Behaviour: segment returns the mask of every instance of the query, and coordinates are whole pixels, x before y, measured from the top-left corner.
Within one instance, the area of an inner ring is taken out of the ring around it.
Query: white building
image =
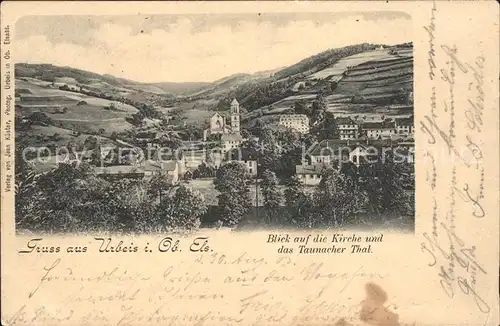
[[[287,128],[293,129],[303,134],[305,134],[309,133],[309,119],[306,115],[300,114],[292,114],[290,115],[280,115],[280,119],[278,125],[283,126]]]
[[[366,158],[368,154],[366,147],[362,145],[357,145],[349,154],[349,160],[353,163],[358,167],[365,162]]]
[[[223,134],[221,137],[221,151],[224,153],[236,148],[239,148],[243,141],[243,138],[240,133],[232,133],[228,134]]]
[[[315,186],[319,184],[321,180],[322,176],[321,175],[326,164],[318,163],[317,164],[307,165],[296,165],[296,173],[298,178],[304,185]]]
[[[336,118],[336,122],[339,132],[339,138],[342,140],[353,139],[357,139],[359,136],[359,129],[358,125],[355,121],[350,118],[346,117]]]
[[[396,134],[396,129],[394,121],[384,121],[382,122],[369,122],[362,124],[362,128],[365,133],[367,138],[376,139],[390,138],[391,136]]]
[[[399,135],[404,135],[408,136],[413,134],[414,132],[414,124],[413,117],[408,117],[410,118],[404,118],[396,119],[395,121],[396,133]]]

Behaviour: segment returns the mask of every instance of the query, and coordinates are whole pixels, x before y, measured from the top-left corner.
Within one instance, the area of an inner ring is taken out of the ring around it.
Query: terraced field
[[[348,75],[340,80],[335,91],[337,99],[342,98],[342,96],[361,96],[367,99],[387,98],[389,100],[401,92],[411,92],[413,88],[413,64],[412,57],[400,57],[387,60],[380,60],[367,62],[359,65],[351,69]]]
[[[383,60],[388,58],[388,50],[375,50],[354,55],[344,58],[340,60],[336,63],[331,66],[326,68],[311,75],[306,78],[311,80],[316,79],[324,79],[328,78],[332,81],[336,81],[340,79],[342,75],[347,69],[349,67],[356,66],[369,61],[379,60]]]

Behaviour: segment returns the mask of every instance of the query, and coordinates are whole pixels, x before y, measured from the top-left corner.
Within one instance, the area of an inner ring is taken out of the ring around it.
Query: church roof
[[[235,99],[233,99],[233,102],[232,100],[231,105],[239,104],[237,100]]]

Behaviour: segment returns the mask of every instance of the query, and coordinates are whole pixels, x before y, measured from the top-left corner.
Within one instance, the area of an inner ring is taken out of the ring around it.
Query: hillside
[[[244,109],[243,122],[245,126],[252,126],[256,118],[260,118],[264,123],[276,120],[267,116],[293,111],[294,104],[299,101],[309,105],[317,98],[318,94],[323,94],[329,110],[341,114],[368,114],[382,112],[386,114],[407,114],[412,111],[413,77],[413,47],[411,43],[392,46],[364,44],[329,50],[301,61],[296,64],[265,75],[238,74],[214,82],[212,86],[179,101],[176,106],[183,109],[186,115],[195,119],[189,119],[189,123],[196,123],[196,118],[207,118],[211,109],[224,110],[232,98],[236,97]]]
[[[90,90],[110,95],[119,96],[135,101],[172,101],[174,95],[169,93],[157,86],[133,81],[108,75],[102,75],[82,70],[69,67],[61,67],[49,64],[39,64],[17,63],[15,66],[15,75],[17,79],[36,80],[39,85],[51,85],[59,87],[65,85],[80,87],[80,86]]]
[[[150,83],[145,85],[155,87],[168,94],[181,95],[187,95],[198,91],[207,87],[213,83],[205,82],[159,82],[157,83]]]
[[[43,112],[54,122],[54,126],[87,133],[99,133],[103,128],[108,136],[112,131],[121,132],[135,128],[130,119],[136,113],[147,109],[155,114],[145,116],[154,119],[160,119],[165,115],[177,115],[176,125],[180,126],[184,124],[202,126],[214,110],[228,110],[230,101],[236,96],[242,107],[242,123],[246,126],[252,126],[258,117],[264,122],[276,120],[274,115],[293,111],[295,103],[300,101],[310,106],[320,93],[325,98],[329,110],[341,114],[384,112],[388,114],[412,111],[413,77],[413,44],[407,43],[393,46],[384,46],[373,44],[361,44],[328,50],[300,61],[291,66],[270,71],[235,74],[210,83],[175,83],[171,82],[157,83],[142,83],[106,75],[101,75],[77,69],[46,64],[16,64],[16,105],[18,114],[26,116],[36,112]]]
[[[398,50],[391,48],[385,48],[360,53],[342,58],[333,64],[303,78],[297,81],[294,86],[300,83],[299,87],[292,87],[290,90],[293,94],[275,102],[270,105],[274,110],[292,107],[296,101],[312,102],[320,92],[325,96],[328,103],[328,107],[333,111],[345,110],[357,106],[374,107],[378,105],[399,104],[401,94],[406,94],[412,92],[413,86],[413,57],[412,48],[402,48]]]
[[[352,97],[357,96],[359,91],[367,81],[360,78],[357,82],[360,87],[356,88],[351,84],[356,82],[353,77],[349,84],[347,80],[340,82],[344,76],[344,72],[360,65],[373,62],[375,69],[379,69],[377,61],[394,60],[394,67],[386,67],[386,75],[396,75],[401,74],[395,69],[407,69],[410,80],[402,78],[397,81],[407,88],[405,85],[411,84],[413,68],[412,63],[412,43],[393,46],[384,46],[373,44],[363,44],[348,46],[343,48],[328,50],[303,60],[293,65],[265,75],[238,74],[213,83],[213,85],[183,100],[195,103],[201,100],[207,100],[227,102],[234,97],[238,98],[241,105],[249,112],[261,109],[265,112],[278,109],[290,108],[296,100],[313,101],[319,93],[330,96],[328,100],[332,107],[338,102],[335,96],[339,96],[345,103],[350,101]],[[380,77],[369,77],[375,82],[384,76],[381,71]],[[387,79],[387,85],[391,85],[394,80]],[[385,89],[390,93],[395,90]],[[337,91],[332,89],[341,86]],[[351,103],[362,103],[356,100]],[[373,73],[365,69],[365,73]],[[381,92],[381,88],[376,91]],[[407,67],[403,67],[406,63]]]

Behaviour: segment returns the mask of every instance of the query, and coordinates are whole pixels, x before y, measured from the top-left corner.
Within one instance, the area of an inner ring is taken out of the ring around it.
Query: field
[[[83,132],[97,132],[102,128],[106,130],[106,133],[117,132],[121,132],[132,127],[125,119],[138,111],[135,107],[120,102],[89,96],[83,94],[51,88],[49,83],[43,82],[41,83],[33,79],[25,78],[26,80],[16,79],[16,90],[21,93],[21,99],[17,104],[19,113],[26,116],[36,112],[42,112],[48,115],[54,122],[58,126]],[[59,78],[70,82],[70,78]],[[113,105],[113,109],[108,108]]]
[[[328,78],[331,80],[336,80],[340,78],[345,70],[350,66],[354,66],[370,61],[383,59],[388,57],[388,50],[376,50],[354,55],[344,58],[340,60],[336,63],[331,66],[326,68],[311,75],[306,78],[309,79],[324,79]]]

